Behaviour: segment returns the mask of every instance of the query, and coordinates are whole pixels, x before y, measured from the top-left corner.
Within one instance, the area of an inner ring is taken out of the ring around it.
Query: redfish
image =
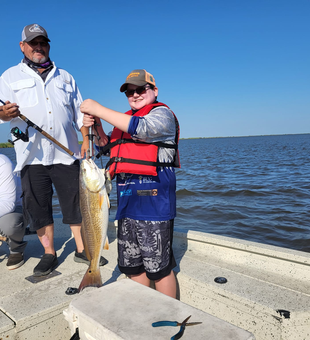
[[[86,272],[79,286],[79,291],[82,291],[86,287],[102,287],[102,281],[99,266],[100,258],[104,243],[105,245],[104,249],[108,249],[107,231],[108,227],[109,207],[110,207],[108,193],[107,195],[105,169],[99,169],[91,158],[82,161],[80,168],[80,206],[82,217],[82,224],[81,231],[86,255],[90,263],[89,267]]]

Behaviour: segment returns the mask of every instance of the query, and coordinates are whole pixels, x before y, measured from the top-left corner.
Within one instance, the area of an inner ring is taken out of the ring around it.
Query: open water
[[[185,231],[190,229],[294,249],[310,252],[310,134],[293,135],[216,138],[181,140],[179,145],[181,162],[181,169],[176,169],[177,179],[177,216],[175,222],[175,226]],[[111,195],[112,208],[109,219],[113,220],[116,208],[115,185]],[[15,163],[14,149],[0,149],[0,152],[5,154]],[[55,216],[61,214],[56,193],[53,200]],[[104,166],[107,160],[103,158]]]

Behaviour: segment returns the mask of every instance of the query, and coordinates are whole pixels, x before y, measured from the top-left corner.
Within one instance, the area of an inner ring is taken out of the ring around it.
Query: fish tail
[[[89,287],[98,287],[98,288],[102,286],[102,283],[100,271],[99,269],[95,270],[91,270],[91,267],[89,267],[84,276],[80,284],[79,288],[79,292],[81,292],[84,288]]]

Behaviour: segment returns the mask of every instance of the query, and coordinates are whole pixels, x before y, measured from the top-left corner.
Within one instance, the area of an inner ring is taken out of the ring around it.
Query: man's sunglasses
[[[44,47],[48,46],[48,42],[46,41],[30,41],[26,43],[32,47],[35,47],[40,44],[40,46]]]
[[[146,84],[146,85],[135,88],[137,89],[127,90],[125,91],[125,95],[128,97],[130,97],[134,95],[134,93],[138,93],[136,94],[140,95],[144,93],[149,89],[151,89],[150,85],[148,84]]]

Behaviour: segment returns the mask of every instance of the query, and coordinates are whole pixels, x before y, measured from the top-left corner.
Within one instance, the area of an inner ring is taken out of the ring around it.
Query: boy
[[[117,187],[118,207],[116,215],[118,222],[118,261],[119,269],[133,280],[149,287],[151,279],[155,281],[156,290],[174,298],[176,297],[176,280],[172,270],[176,265],[172,249],[173,227],[176,210],[176,181],[174,167],[179,167],[178,145],[179,135],[179,127],[177,119],[173,113],[165,104],[157,102],[158,89],[153,76],[145,70],[139,69],[131,72],[120,89],[127,97],[131,110],[124,114],[109,109],[92,100],[88,99],[83,102],[80,109],[84,114],[83,123],[85,127],[93,126],[95,119],[99,126],[98,133],[100,137],[99,145],[102,149],[101,154],[110,149],[110,160],[107,165],[112,178],[117,177]],[[106,137],[98,117],[115,126],[110,138]]]

